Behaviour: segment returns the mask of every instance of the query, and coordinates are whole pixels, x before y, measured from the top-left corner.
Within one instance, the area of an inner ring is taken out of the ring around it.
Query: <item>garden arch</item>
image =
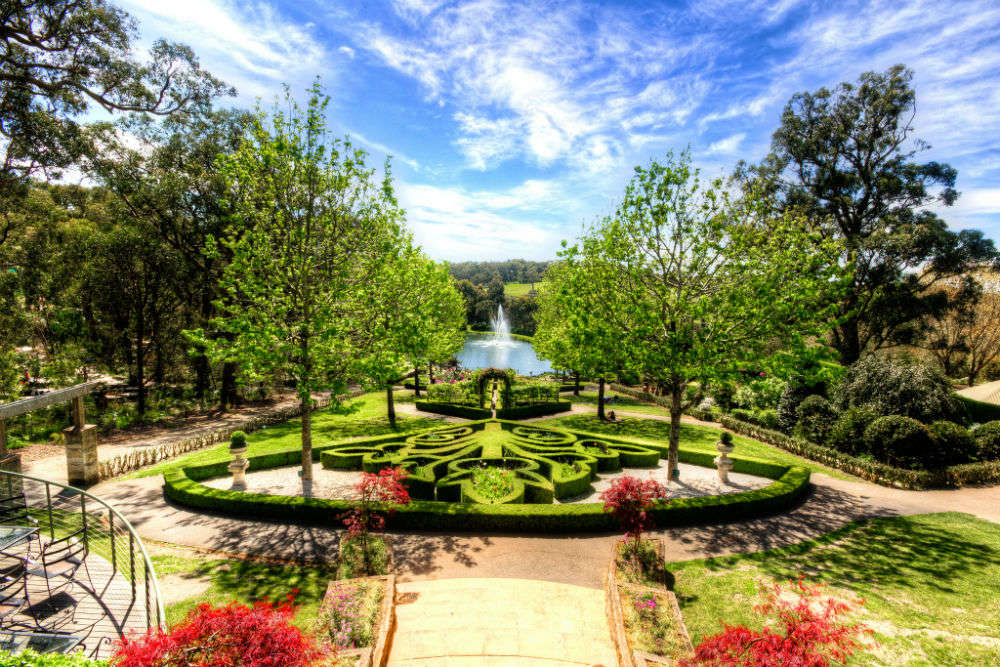
[[[500,380],[504,381],[503,398],[505,402],[510,397],[513,371],[510,369],[501,369],[493,367],[482,370],[479,374],[477,380],[478,384],[479,402],[479,407],[483,409],[485,402],[485,386],[488,381],[493,380]]]

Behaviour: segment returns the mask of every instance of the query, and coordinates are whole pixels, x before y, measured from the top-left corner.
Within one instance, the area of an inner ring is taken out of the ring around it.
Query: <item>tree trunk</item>
[[[598,405],[597,409],[598,413],[598,417],[600,421],[606,421],[605,410],[605,380],[603,376],[600,376],[598,382]]]
[[[433,375],[433,362],[428,362],[428,385],[433,384],[434,380]]]
[[[671,393],[670,418],[669,443],[668,454],[668,480],[673,480],[678,466],[679,436],[682,411],[683,388],[676,383],[672,388]]]
[[[419,367],[415,365],[414,370],[413,376],[414,380],[414,396],[418,399],[420,395]]]
[[[573,393],[576,397],[580,395],[580,375],[578,371],[574,371],[574,388]]]
[[[223,363],[222,372],[222,379],[220,391],[220,410],[225,411],[230,407],[235,406],[236,390],[236,383],[235,379],[236,371],[236,363],[227,361]]]
[[[861,356],[860,333],[859,323],[856,317],[850,317],[837,328],[837,335],[835,341],[835,346],[840,357],[840,363],[845,366],[849,366],[858,360]]]
[[[209,384],[209,379],[211,371],[210,364],[207,356],[204,351],[204,347],[199,347],[199,353],[194,357],[195,381],[195,394],[199,402],[204,401]]]
[[[137,394],[137,412],[140,417],[144,415],[146,411],[145,365],[144,362],[145,351],[143,343],[143,337],[145,333],[144,319],[141,312],[137,318],[135,354]]]
[[[389,382],[386,387],[387,413],[390,427],[395,430],[396,428],[396,414],[394,404],[394,394],[392,382]]]
[[[313,478],[312,446],[311,437],[311,411],[312,407],[310,394],[306,393],[300,396],[301,422],[301,433],[302,449],[301,458],[302,472],[301,477],[304,491],[310,492]]]

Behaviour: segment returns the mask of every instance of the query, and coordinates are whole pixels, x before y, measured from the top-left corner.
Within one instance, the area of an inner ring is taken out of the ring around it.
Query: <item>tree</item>
[[[916,161],[916,155],[930,146],[912,138],[916,106],[911,71],[899,64],[882,73],[863,73],[857,85],[842,82],[834,92],[824,88],[794,95],[783,112],[781,125],[773,135],[771,153],[757,166],[740,165],[736,177],[754,188],[758,179],[767,184],[779,211],[803,214],[821,243],[830,238],[843,241],[836,260],[853,271],[850,288],[835,295],[837,322],[831,341],[846,366],[868,352],[915,340],[925,316],[945,311],[949,304],[929,288],[935,282],[960,274],[979,262],[998,262],[995,246],[978,231],[951,232],[943,220],[925,208],[936,203],[951,206],[959,195],[954,188],[958,172],[946,164]]]
[[[995,273],[988,271],[976,271],[964,276],[962,280],[952,280],[938,287],[954,306],[949,311],[931,314],[928,318],[928,333],[922,344],[936,357],[947,377],[967,377],[968,386],[973,386],[983,369],[1000,357],[1000,282]]]
[[[400,240],[397,253],[382,265],[379,277],[356,304],[356,317],[365,323],[360,329],[358,346],[363,352],[361,363],[363,375],[372,379],[386,391],[388,419],[393,429],[397,425],[392,388],[402,377],[407,367],[416,370],[425,362],[446,360],[461,348],[465,334],[465,313],[463,303],[445,267],[424,256],[407,237]]]
[[[195,327],[205,327],[214,314],[214,302],[218,295],[219,276],[229,254],[211,255],[204,253],[207,238],[219,238],[225,231],[231,211],[226,198],[226,184],[217,162],[218,154],[235,152],[252,118],[251,114],[238,110],[215,111],[200,109],[195,111],[178,113],[162,122],[153,122],[149,117],[134,117],[118,125],[100,124],[89,130],[103,150],[87,160],[87,168],[120,200],[123,213],[129,225],[158,239],[182,260],[178,270],[167,276],[172,289],[187,306]],[[212,370],[203,346],[194,354],[195,394],[202,400],[209,385]],[[224,368],[220,404],[223,409],[233,402],[235,390],[233,385],[234,369]]]
[[[605,286],[614,281],[614,276],[605,273],[611,265],[584,255],[551,265],[546,274],[547,289],[539,299],[538,325],[534,339],[535,349],[558,368],[598,378],[598,419],[605,420],[605,383],[608,378],[631,364],[618,327],[613,326],[615,301],[608,301]],[[621,312],[625,318],[629,318],[629,312]]]
[[[677,469],[680,418],[684,408],[698,398],[688,395],[689,385],[723,379],[736,373],[741,363],[760,364],[773,350],[803,345],[810,335],[820,332],[827,313],[821,302],[822,293],[838,281],[839,269],[828,261],[834,250],[832,242],[821,242],[791,215],[771,216],[768,205],[752,192],[732,200],[719,181],[702,184],[686,153],[637,169],[616,212],[588,231],[580,243],[563,252],[565,261],[597,267],[596,300],[605,305],[601,318],[618,339],[633,369],[659,388],[670,400],[669,475]]]
[[[102,0],[13,0],[3,3],[0,11],[4,48],[0,61],[0,134],[5,140],[3,164],[0,168],[0,192],[10,196],[20,192],[30,176],[64,168],[74,164],[91,149],[76,119],[94,105],[108,112],[138,112],[164,116],[203,103],[228,89],[202,69],[190,48],[160,40],[153,44],[148,63],[135,58],[136,26],[127,14]]]
[[[600,497],[603,502],[603,511],[611,514],[619,521],[626,538],[631,538],[633,542],[633,553],[639,554],[642,534],[652,529],[655,525],[650,510],[658,503],[667,501],[668,497],[667,489],[651,478],[643,480],[627,475],[614,478],[609,488],[601,492]]]
[[[340,517],[343,522],[351,539],[357,539],[360,543],[365,574],[370,572],[368,537],[371,531],[380,532],[384,530],[386,514],[394,512],[397,506],[408,505],[411,499],[403,482],[406,478],[406,471],[400,467],[381,469],[378,474],[362,473],[362,478],[356,485],[357,500],[351,509]]]
[[[233,226],[219,243],[210,242],[206,250],[214,257],[224,248],[232,257],[222,272],[215,326],[226,335],[212,339],[201,333],[202,342],[218,361],[239,361],[243,382],[282,373],[294,381],[301,405],[302,475],[304,491],[311,491],[312,473],[311,414],[312,392],[341,385],[355,353],[352,344],[359,324],[353,317],[353,305],[365,297],[398,239],[402,213],[395,204],[388,165],[380,185],[365,163],[365,154],[344,141],[327,137],[325,111],[328,101],[318,83],[312,86],[307,108],[302,110],[286,92],[289,113],[275,109],[268,124],[265,114],[258,113],[248,135],[235,153],[219,158],[232,195]]]

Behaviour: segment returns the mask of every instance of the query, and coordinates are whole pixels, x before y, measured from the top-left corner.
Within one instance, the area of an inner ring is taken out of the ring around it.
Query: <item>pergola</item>
[[[73,425],[63,431],[66,440],[68,473],[70,482],[88,484],[98,481],[96,475],[97,467],[96,434],[92,425],[88,426],[85,422],[84,397],[102,387],[104,381],[91,381],[39,395],[0,405],[0,459],[6,459],[9,453],[7,444],[6,421],[26,413],[68,401],[72,402]]]

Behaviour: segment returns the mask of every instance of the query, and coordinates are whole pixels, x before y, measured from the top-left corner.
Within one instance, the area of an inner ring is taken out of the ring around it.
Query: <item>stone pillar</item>
[[[734,450],[731,439],[731,435],[724,433],[724,437],[719,440],[716,444],[716,448],[721,454],[714,459],[720,482],[725,485],[729,484],[728,474],[734,468],[734,461],[727,456]]]
[[[67,463],[67,475],[69,484],[75,486],[87,486],[95,484],[99,481],[97,434],[96,425],[83,425],[82,429],[75,426],[62,430],[65,440]]]

